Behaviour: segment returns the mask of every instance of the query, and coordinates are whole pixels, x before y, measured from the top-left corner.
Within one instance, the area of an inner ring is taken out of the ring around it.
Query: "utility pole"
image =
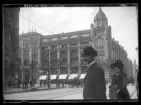
[[[50,50],[50,46],[49,48],[49,62],[47,63],[49,63],[48,76],[48,87],[50,90],[50,81],[51,69],[51,62],[50,55],[51,57]]]
[[[33,52],[32,55],[32,69],[31,67],[32,71],[32,78],[31,81],[32,79],[31,86],[33,86]]]

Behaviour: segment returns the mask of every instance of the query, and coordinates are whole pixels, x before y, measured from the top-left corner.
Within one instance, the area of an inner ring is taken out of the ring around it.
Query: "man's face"
[[[90,56],[84,56],[84,59],[87,64],[91,63],[94,59],[94,57]]]

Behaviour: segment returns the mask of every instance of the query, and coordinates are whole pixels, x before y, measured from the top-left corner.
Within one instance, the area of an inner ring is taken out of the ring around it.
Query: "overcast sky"
[[[44,7],[40,8],[21,8],[20,11],[20,24],[19,22],[20,29],[20,33],[22,33],[22,31],[25,33],[32,29],[44,35],[50,35],[53,33],[55,34],[65,32],[70,32],[88,29],[90,29],[90,24],[93,23],[94,18],[97,13],[98,13],[99,9],[99,7],[49,7],[47,8]],[[111,33],[113,38],[115,38],[118,42],[119,40],[120,45],[122,45],[127,52],[128,56],[133,62],[134,58],[137,62],[138,65],[138,57],[137,53],[135,49],[138,45],[138,35],[137,12],[136,7],[102,7],[102,11],[104,12],[107,17],[108,21],[108,23],[111,27],[112,32]],[[21,17],[22,16],[28,19],[29,19],[33,22],[37,24],[37,25],[31,23],[31,21],[29,25],[29,21]],[[46,30],[43,29],[37,26],[38,25],[46,29]],[[48,30],[49,32],[45,31]]]

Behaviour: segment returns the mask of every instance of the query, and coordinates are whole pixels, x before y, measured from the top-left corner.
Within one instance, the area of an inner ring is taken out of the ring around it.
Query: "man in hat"
[[[84,79],[83,97],[84,99],[99,100],[105,100],[106,98],[106,87],[105,80],[104,71],[100,65],[96,63],[96,59],[95,59],[97,55],[97,52],[92,48],[94,47],[89,46],[85,48],[84,47],[83,53],[84,51],[83,56],[88,65],[88,67],[86,71],[86,75]]]

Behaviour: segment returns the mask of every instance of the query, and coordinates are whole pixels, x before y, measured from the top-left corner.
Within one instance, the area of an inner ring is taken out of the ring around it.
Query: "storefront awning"
[[[69,79],[74,79],[76,77],[77,79],[78,74],[71,74],[69,77]]]
[[[59,79],[66,79],[67,75],[68,74],[63,74],[65,75],[61,75],[60,74]]]
[[[39,80],[44,80],[48,77],[45,75],[43,75],[39,77]]]
[[[80,79],[85,79],[83,78],[87,75],[85,74],[81,74]]]
[[[50,78],[50,80],[52,80],[56,79],[57,75],[51,75]]]

